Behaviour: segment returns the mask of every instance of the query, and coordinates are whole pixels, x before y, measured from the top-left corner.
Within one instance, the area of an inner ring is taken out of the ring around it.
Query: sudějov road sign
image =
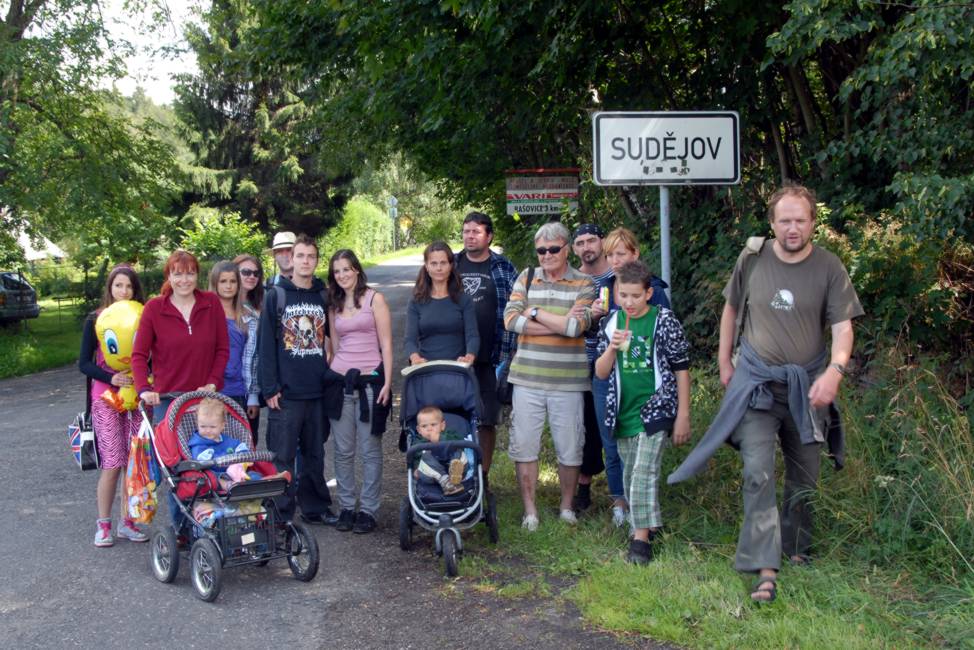
[[[735,111],[714,111],[710,112],[598,112],[593,114],[593,132],[594,146],[593,175],[597,185],[631,185],[736,184],[740,182],[739,117]]]

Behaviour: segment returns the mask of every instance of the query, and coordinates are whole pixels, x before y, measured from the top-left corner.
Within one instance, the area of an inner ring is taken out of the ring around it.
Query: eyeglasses
[[[240,269],[240,274],[244,277],[249,277],[253,276],[260,277],[262,273],[258,270],[256,270],[244,268],[245,269]]]
[[[566,246],[562,245],[560,246],[540,247],[536,248],[536,252],[538,256],[542,256],[547,253],[553,255],[558,254]]]

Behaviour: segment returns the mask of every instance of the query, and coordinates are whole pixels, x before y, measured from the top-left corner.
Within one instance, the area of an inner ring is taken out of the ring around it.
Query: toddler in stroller
[[[477,426],[480,407],[480,395],[475,375],[468,365],[447,361],[433,361],[409,367],[404,373],[403,393],[400,405],[400,449],[406,453],[408,495],[401,501],[399,527],[401,549],[411,549],[413,528],[417,525],[434,533],[435,553],[444,557],[447,575],[457,575],[459,557],[463,548],[459,531],[473,527],[483,520],[487,525],[490,542],[496,543],[498,536],[496,502],[492,495],[485,497],[481,461],[481,452],[477,438]]]
[[[232,437],[226,431],[225,403],[213,398],[204,398],[197,407],[197,429],[191,436],[188,443],[192,457],[196,460],[207,461],[217,458],[251,451],[247,443]],[[222,488],[227,489],[234,483],[250,479],[275,478],[283,477],[289,482],[291,477],[289,472],[265,474],[258,471],[249,471],[251,463],[232,463],[226,467],[212,467],[211,471],[216,472]],[[262,469],[266,472],[268,468],[262,464]]]
[[[464,480],[472,478],[473,456],[473,449],[442,449],[437,448],[423,450],[414,460],[416,467],[414,475],[421,485],[438,485],[443,496],[453,496],[465,491]],[[465,440],[460,434],[447,427],[442,411],[434,406],[426,406],[419,411],[416,418],[416,430],[422,440],[431,443]],[[434,488],[426,491],[425,501],[435,501],[437,496]]]
[[[306,525],[282,520],[273,498],[283,494],[290,480],[288,472],[277,473],[271,451],[252,451],[253,440],[245,413],[231,398],[207,390],[182,394],[172,402],[162,422],[153,430],[143,409],[143,417],[150,428],[153,445],[160,467],[162,482],[169,486],[180,516],[173,518],[174,524],[157,527],[153,534],[151,548],[151,565],[156,578],[163,582],[172,582],[178,571],[180,556],[188,545],[192,582],[200,599],[212,602],[220,592],[223,567],[265,563],[286,557],[294,577],[309,582],[317,574],[319,558],[316,538]],[[238,464],[242,465],[233,472],[244,481],[221,480],[217,473]],[[203,442],[197,440],[198,459],[190,447],[190,440],[208,439],[212,451],[208,454]],[[198,409],[205,400],[202,416]],[[216,405],[223,411],[217,415]]]

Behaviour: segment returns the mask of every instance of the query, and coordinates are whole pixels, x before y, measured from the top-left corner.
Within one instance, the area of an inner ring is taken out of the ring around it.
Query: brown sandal
[[[753,603],[762,604],[766,604],[774,602],[776,598],[776,591],[777,577],[759,576],[759,577],[753,588],[750,596]],[[768,598],[755,598],[755,594],[768,594]],[[770,583],[770,587],[762,587],[765,583]]]

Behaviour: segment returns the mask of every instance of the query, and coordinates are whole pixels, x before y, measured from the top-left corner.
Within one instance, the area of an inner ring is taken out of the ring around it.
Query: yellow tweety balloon
[[[143,309],[143,305],[135,301],[128,300],[115,302],[100,313],[95,324],[95,330],[102,353],[108,366],[117,371],[131,374],[131,357],[134,345],[134,341]],[[120,387],[117,392],[109,390],[102,394],[102,398],[121,412],[134,410],[138,403],[138,397],[134,385]]]

